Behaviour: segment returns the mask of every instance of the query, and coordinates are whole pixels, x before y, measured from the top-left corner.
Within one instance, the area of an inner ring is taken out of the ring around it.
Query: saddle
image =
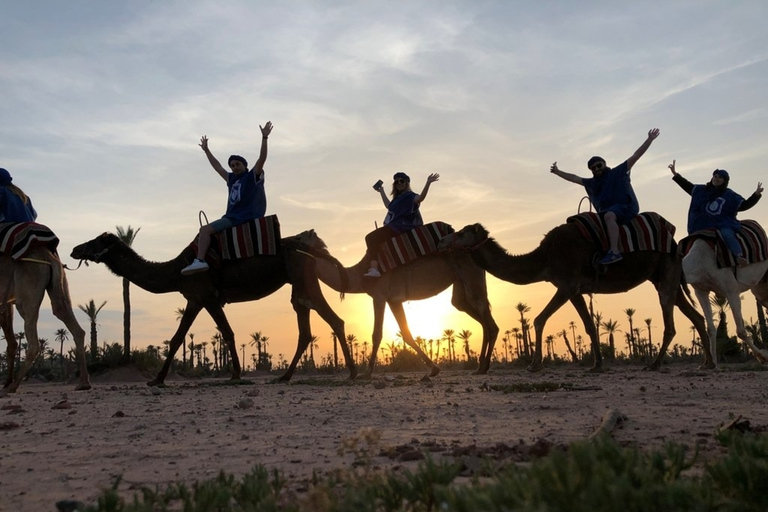
[[[55,253],[60,240],[47,226],[33,222],[24,222],[22,223],[0,223],[0,254],[8,254],[12,259],[17,260],[25,256],[31,248],[41,246],[47,247]]]
[[[385,272],[400,267],[425,256],[438,252],[437,245],[440,239],[454,231],[452,227],[444,222],[436,221],[415,228],[409,231],[398,234],[379,246],[377,253],[377,260],[381,271]]]
[[[755,263],[768,259],[768,238],[763,228],[755,220],[740,220],[741,229],[736,234],[736,238],[742,250],[743,255],[749,263]],[[680,241],[680,250],[683,256],[687,255],[696,240],[704,240],[715,251],[717,268],[728,268],[737,266],[735,259],[716,229],[706,229],[694,232]]]
[[[636,216],[627,224],[619,224],[619,250],[623,253],[638,251],[653,251],[667,253],[674,253],[677,248],[674,238],[675,226],[655,212],[642,212]],[[575,224],[583,236],[594,243],[603,251],[607,251],[609,247],[608,237],[603,217],[595,212],[585,212],[567,218],[566,222]]]
[[[281,238],[279,221],[276,215],[272,215],[250,220],[245,223],[225,230],[212,237],[212,242],[205,259],[211,264],[219,265],[225,260],[233,260],[264,255],[276,255],[279,251]],[[198,241],[197,236],[190,246],[196,254]]]

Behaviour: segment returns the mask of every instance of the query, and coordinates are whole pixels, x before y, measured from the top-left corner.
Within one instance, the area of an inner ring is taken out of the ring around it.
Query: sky
[[[642,211],[656,211],[677,226],[677,238],[684,236],[688,196],[672,182],[667,165],[675,158],[678,171],[695,184],[707,181],[716,167],[729,170],[731,188],[747,197],[766,176],[768,117],[765,96],[768,85],[768,4],[761,1],[443,1],[147,1],[120,2],[35,0],[0,3],[0,163],[33,200],[41,221],[58,233],[63,261],[72,268],[71,248],[117,226],[140,228],[132,247],[147,260],[164,261],[174,258],[196,236],[200,209],[212,220],[224,214],[227,190],[197,144],[207,134],[211,151],[222,161],[235,152],[253,163],[257,159],[263,123],[274,122],[265,169],[269,214],[278,214],[284,236],[314,228],[338,259],[350,266],[363,257],[365,236],[386,214],[373,182],[406,171],[418,193],[430,173],[440,173],[421,209],[425,221],[442,220],[457,228],[480,221],[511,254],[533,251],[545,233],[578,211],[584,189],[550,174],[550,165],[587,177],[586,160],[597,154],[616,166],[638,149],[652,127],[662,132],[631,173]],[[295,349],[297,329],[288,286],[266,299],[226,307],[239,347],[257,330],[269,338],[268,351],[289,360]],[[102,265],[93,264],[68,273],[73,304],[108,301],[98,316],[99,342],[122,342],[121,280]],[[178,324],[175,311],[186,303],[180,294],[153,295],[131,285],[133,346],[144,347],[170,339]],[[449,290],[432,299],[406,304],[413,334],[437,339],[444,329],[471,330],[473,350],[479,350],[482,326],[451,307]],[[515,304],[527,303],[532,320],[555,292],[548,282],[519,287],[488,276],[490,301],[501,332],[520,326]],[[662,339],[661,313],[653,286],[649,283],[625,294],[595,297],[594,309],[628,329],[625,308],[636,308],[635,321],[652,318],[652,338]],[[325,296],[359,341],[371,340],[372,304],[366,295],[349,295],[342,303],[337,293],[324,286]],[[544,334],[554,334],[576,321],[576,334],[585,334],[574,309],[568,305],[550,319]],[[331,351],[330,328],[314,313],[312,323],[321,356]],[[52,339],[60,325],[44,301],[40,335]],[[214,323],[202,314],[192,328],[196,341],[211,340]],[[690,324],[678,313],[677,344],[690,343]],[[741,216],[765,222],[768,205],[761,203]],[[398,329],[388,313],[383,342],[394,340]],[[754,299],[745,294],[745,319],[757,319]],[[76,308],[77,317],[87,331],[88,317]]]

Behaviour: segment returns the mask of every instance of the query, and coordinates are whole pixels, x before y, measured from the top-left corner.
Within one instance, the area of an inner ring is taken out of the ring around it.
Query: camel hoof
[[[158,379],[154,379],[150,381],[145,384],[149,387],[159,386],[163,386],[164,384],[163,380]]]
[[[699,366],[698,369],[701,370],[713,370],[717,368],[717,365],[713,362],[709,361],[711,362],[706,362]]]
[[[533,363],[526,368],[530,372],[538,372],[542,371],[544,367],[542,363]]]
[[[602,366],[594,366],[588,370],[587,373],[604,373],[605,371]]]
[[[75,387],[75,391],[83,391],[92,389],[92,387],[90,383],[86,383],[88,384],[79,384]]]
[[[368,381],[372,379],[372,374],[367,372],[366,372],[362,374],[358,376],[357,375],[357,380],[368,380]]]
[[[429,375],[429,377],[433,377],[437,376],[440,372],[441,371],[439,367],[438,366],[434,366],[431,371]]]

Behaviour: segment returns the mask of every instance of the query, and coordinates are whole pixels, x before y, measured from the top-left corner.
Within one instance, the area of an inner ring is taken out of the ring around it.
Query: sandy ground
[[[725,366],[714,372],[699,372],[695,364],[666,365],[660,373],[645,372],[635,366],[614,366],[605,374],[591,375],[576,367],[550,368],[536,375],[522,370],[494,370],[487,376],[448,370],[425,383],[417,373],[375,375],[373,382],[342,386],[320,385],[327,381],[342,381],[344,376],[297,375],[291,385],[269,383],[267,376],[252,377],[248,386],[222,386],[220,381],[170,380],[164,389],[145,387],[143,376],[126,373],[93,379],[94,389],[76,393],[71,386],[25,382],[17,394],[0,399],[0,511],[55,511],[55,502],[66,498],[89,502],[121,474],[123,491],[176,481],[190,482],[215,476],[222,469],[240,476],[257,464],[279,469],[287,478],[299,483],[316,471],[350,467],[355,456],[338,452],[343,440],[370,426],[382,435],[373,462],[379,468],[414,467],[417,451],[428,448],[438,457],[500,452],[563,444],[586,438],[598,428],[607,410],[616,409],[627,417],[612,433],[620,443],[659,448],[668,440],[699,446],[709,458],[723,452],[712,436],[719,426],[740,415],[756,428],[768,426],[768,374],[753,364]],[[566,383],[570,387],[549,392],[503,392],[497,388],[519,383]]]

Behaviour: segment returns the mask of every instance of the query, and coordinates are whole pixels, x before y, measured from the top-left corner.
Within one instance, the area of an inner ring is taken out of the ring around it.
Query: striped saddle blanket
[[[760,262],[768,259],[768,239],[763,228],[755,220],[740,220],[741,230],[735,234],[744,256],[750,263]],[[708,229],[695,232],[680,241],[681,251],[684,256],[689,252],[694,242],[699,239],[705,240],[715,251],[718,268],[736,267],[736,261],[717,230],[713,229]]]
[[[398,234],[380,246],[377,255],[380,269],[384,272],[404,265],[421,257],[437,252],[437,244],[442,237],[455,231],[446,223],[437,221],[417,227],[410,231]]]
[[[24,257],[30,249],[36,246],[46,246],[55,252],[59,242],[58,237],[46,226],[33,222],[25,222],[23,223],[0,223],[0,254],[6,254],[11,256],[15,260]]]
[[[216,263],[222,260],[231,260],[262,255],[276,255],[280,245],[280,226],[276,214],[251,220],[243,224],[228,229],[216,234],[206,257],[209,263]],[[194,251],[197,252],[197,238],[190,244]]]
[[[619,249],[621,253],[637,251],[653,251],[667,253],[674,253],[677,247],[674,238],[675,226],[656,213],[652,212],[643,212],[636,216],[627,224],[619,226]],[[608,237],[602,217],[593,212],[586,212],[568,218],[566,222],[576,224],[584,237],[594,242],[604,251],[609,249]]]

